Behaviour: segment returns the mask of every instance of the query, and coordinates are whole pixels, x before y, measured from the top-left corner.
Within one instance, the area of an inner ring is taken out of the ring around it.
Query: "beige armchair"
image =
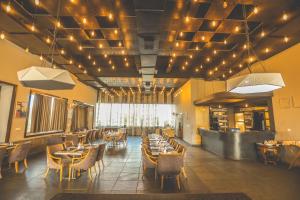
[[[157,165],[157,172],[160,176],[161,174],[161,190],[163,190],[164,182],[164,178],[168,177],[169,176],[175,176],[178,188],[180,191],[180,183],[179,176],[181,172],[182,166],[183,161],[182,160],[183,158],[181,154],[177,153],[166,153],[164,154],[160,154],[158,158]]]
[[[10,166],[13,162],[15,165],[15,170],[17,174],[19,171],[19,161],[23,161],[24,165],[27,170],[28,166],[27,161],[27,156],[31,146],[31,142],[28,141],[28,142],[21,143],[16,145],[14,149],[10,152],[8,160]]]
[[[62,181],[63,173],[63,167],[67,165],[68,165],[69,162],[68,159],[63,159],[62,157],[58,157],[54,156],[54,154],[55,152],[63,150],[64,148],[63,144],[57,144],[55,145],[51,145],[46,147],[47,165],[47,169],[45,174],[44,177],[47,177],[49,170],[52,169],[59,170],[60,172],[60,182]]]
[[[157,163],[157,159],[151,156],[143,146],[141,149],[142,153],[142,157],[143,161],[142,159],[143,173],[143,177],[145,176],[147,168],[148,169],[155,169],[155,181],[157,178],[157,169],[156,171]]]
[[[106,144],[100,144],[99,147],[98,153],[96,159],[97,165],[98,163],[99,171],[101,171],[100,162],[101,161],[104,169],[104,163],[103,158],[105,150]]]
[[[2,162],[4,158],[6,151],[6,147],[0,147],[0,178],[1,180],[2,178],[1,170],[2,168],[1,165],[2,167]]]
[[[89,178],[92,179],[91,173],[91,169],[95,164],[98,152],[99,147],[93,147],[89,149],[88,153],[83,156],[79,158],[74,158],[73,157],[72,162],[69,166],[69,180],[70,182],[72,170],[76,170],[80,172],[80,170],[87,170],[88,172]]]

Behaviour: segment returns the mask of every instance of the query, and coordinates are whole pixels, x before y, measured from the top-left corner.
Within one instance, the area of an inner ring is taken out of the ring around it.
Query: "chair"
[[[27,170],[28,166],[27,161],[27,156],[31,146],[31,142],[26,142],[18,144],[17,144],[14,149],[10,152],[8,160],[10,166],[13,162],[15,165],[15,170],[17,174],[19,171],[19,161],[23,161],[24,165]]]
[[[70,141],[74,144],[73,145],[77,146],[79,142],[79,139],[78,134],[74,134],[70,135],[67,135],[65,141]]]
[[[156,169],[157,165],[157,161],[154,157],[150,156],[146,149],[143,147],[141,148],[142,154],[143,163],[142,161],[143,169],[143,178],[146,173],[146,170],[149,169],[155,169],[155,181],[157,178],[157,171]]]
[[[104,169],[104,165],[103,158],[105,150],[106,144],[104,143],[105,144],[100,144],[99,147],[98,153],[96,159],[97,165],[98,163],[99,171],[101,171],[100,162],[101,161]]]
[[[51,145],[46,147],[47,165],[47,169],[45,173],[44,177],[47,177],[49,170],[49,169],[53,169],[61,171],[60,172],[60,182],[62,181],[63,171],[63,167],[67,165],[68,165],[69,161],[70,160],[64,159],[61,157],[57,157],[53,155],[55,152],[63,150],[64,148],[63,144],[57,144],[55,145]]]
[[[66,140],[64,143],[64,148],[66,149],[70,147],[74,146],[74,144],[72,140]]]
[[[182,166],[183,161],[182,160],[183,158],[181,154],[175,153],[168,153],[164,154],[160,154],[157,161],[157,173],[161,175],[161,190],[163,190],[164,182],[164,178],[170,176],[175,176],[178,188],[180,191],[180,183],[179,176],[181,172]]]
[[[71,171],[74,170],[80,171],[81,170],[88,170],[88,174],[90,179],[92,179],[91,173],[91,169],[95,164],[99,149],[99,147],[94,147],[90,148],[87,154],[82,156],[82,157],[77,158],[73,158],[71,163],[69,166],[69,182],[71,178]]]
[[[3,160],[6,152],[6,147],[0,147],[0,179],[2,179],[1,169],[2,163]]]

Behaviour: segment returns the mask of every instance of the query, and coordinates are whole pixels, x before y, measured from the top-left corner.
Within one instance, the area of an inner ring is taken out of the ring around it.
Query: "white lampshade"
[[[71,77],[69,72],[65,70],[61,69],[57,69],[45,67],[32,66],[32,67],[27,68],[17,72],[18,78],[22,85],[26,87],[36,88],[40,89],[49,90],[61,90],[72,89],[75,85],[75,83]]]
[[[280,73],[251,73],[249,74],[233,78],[227,80],[227,91],[234,93],[246,94],[257,93],[270,92],[277,89],[284,87],[285,87],[285,84],[282,77]]]

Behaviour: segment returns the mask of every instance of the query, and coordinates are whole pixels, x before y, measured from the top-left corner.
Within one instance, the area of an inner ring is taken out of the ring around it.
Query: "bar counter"
[[[255,143],[262,143],[266,140],[274,140],[275,136],[274,132],[266,131],[253,131],[241,132],[236,129],[230,129],[229,131],[225,132],[210,130],[202,129],[198,129],[198,133],[199,133],[201,137],[202,145],[201,143],[202,148],[219,156],[230,159],[235,160],[256,160],[257,158],[256,146]]]

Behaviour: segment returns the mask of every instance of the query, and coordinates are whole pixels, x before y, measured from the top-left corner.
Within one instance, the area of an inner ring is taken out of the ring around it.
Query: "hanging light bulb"
[[[78,48],[81,52],[83,48],[80,44]]]
[[[87,70],[84,70],[84,74],[87,74]]]
[[[5,34],[2,32],[1,31],[0,37],[3,41],[5,38]]]
[[[103,48],[103,46],[101,42],[99,45],[99,48]]]
[[[87,19],[84,17],[82,20],[83,24],[86,24],[87,23]]]
[[[63,50],[62,48],[60,52],[63,56],[65,53],[64,48]]]
[[[61,25],[60,21],[57,21],[56,24],[57,28],[60,28],[61,26]]]
[[[91,55],[89,53],[88,57],[89,61],[91,59]]]
[[[108,16],[109,20],[113,20],[113,16],[112,13],[108,13],[110,14]]]
[[[225,38],[224,42],[225,46],[227,44],[227,40]]]
[[[97,70],[99,73],[101,70],[100,66]]]
[[[253,10],[253,13],[256,14],[258,13],[258,9],[256,5]]]
[[[33,33],[36,29],[34,23],[33,23],[30,28]]]
[[[285,22],[288,18],[288,16],[285,12],[282,17],[282,18]]]
[[[224,0],[223,3],[223,7],[224,9],[228,7],[228,3],[227,0]]]
[[[261,37],[264,37],[265,36],[265,32],[263,30],[261,33]]]
[[[188,16],[185,17],[185,21],[187,24],[190,20],[190,17]]]
[[[38,58],[42,61],[43,60],[43,56],[42,55]]]
[[[46,43],[48,43],[48,45],[51,41],[49,37],[46,38]]]
[[[289,41],[289,37],[285,36],[284,38],[284,42],[287,43]]]
[[[212,27],[215,27],[217,24],[215,20],[214,19],[211,23]]]
[[[236,58],[236,54],[234,52],[232,55],[233,58]]]
[[[29,52],[29,48],[27,47],[25,50],[26,54],[27,53]]]
[[[92,30],[90,33],[93,38],[95,35],[95,31]]]
[[[11,10],[10,2],[6,5],[5,9],[8,14]]]
[[[36,0],[34,1],[36,6],[39,6],[40,2],[39,0]]]

